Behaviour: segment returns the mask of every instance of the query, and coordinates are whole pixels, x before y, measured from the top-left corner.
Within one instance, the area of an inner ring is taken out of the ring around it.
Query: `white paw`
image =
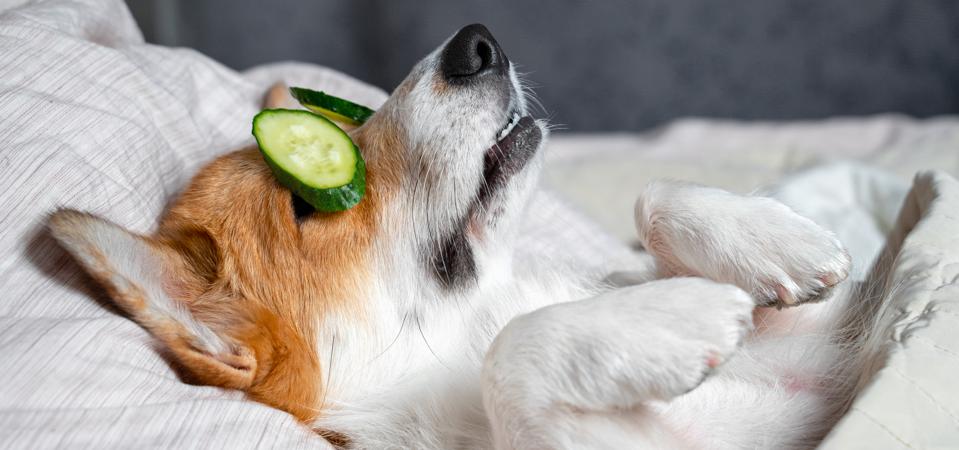
[[[563,421],[556,418],[566,410],[578,418],[581,413],[630,410],[647,401],[670,399],[694,389],[718,366],[730,358],[752,326],[753,299],[744,291],[732,285],[716,283],[702,278],[671,278],[611,291],[590,299],[550,306],[513,319],[497,336],[486,357],[482,377],[484,404],[494,430],[494,437],[504,448],[565,447],[564,443],[550,441],[563,433]]]
[[[758,305],[790,306],[826,298],[831,288],[847,277],[851,263],[850,257],[835,236],[810,220],[797,214],[786,206],[770,198],[739,196],[717,189],[671,182],[653,184],[636,204],[637,227],[646,248],[656,256],[660,271],[666,276],[695,275],[737,285],[753,295]]]
[[[729,284],[721,284],[702,278],[670,278],[645,284],[647,298],[656,298],[645,305],[652,310],[645,311],[642,325],[649,337],[639,350],[648,358],[662,358],[661,368],[669,371],[660,379],[662,384],[662,398],[666,399],[686,393],[699,385],[717,368],[733,356],[746,336],[753,328],[752,312],[755,306],[753,298],[741,289]]]
[[[645,400],[666,399],[687,392],[699,384],[711,371],[729,358],[752,327],[753,300],[747,293],[732,285],[716,283],[702,278],[672,278],[608,292],[590,299],[550,306],[516,318],[499,333],[487,356],[485,374],[488,382],[495,384],[508,380],[525,386],[522,391],[532,388],[549,396],[544,402],[563,403],[587,410],[598,410],[613,407],[627,408]]]

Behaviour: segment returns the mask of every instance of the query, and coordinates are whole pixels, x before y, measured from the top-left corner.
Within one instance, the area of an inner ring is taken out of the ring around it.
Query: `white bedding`
[[[250,122],[267,84],[277,79],[320,88],[378,107],[386,94],[328,69],[302,64],[278,64],[238,74],[190,50],[147,46],[120,0],[49,0],[7,10],[0,15],[0,221],[0,433],[0,448],[327,448],[327,444],[280,411],[244,400],[239,393],[183,384],[155,350],[146,332],[107,306],[102,293],[43,231],[44,215],[61,206],[91,211],[136,231],[149,233],[167,201],[209,158],[250,142]],[[749,124],[697,120],[680,122],[662,131],[640,135],[562,136],[553,140],[545,180],[620,237],[629,238],[630,202],[647,178],[666,175],[746,191],[821,158],[859,158],[908,174],[919,168],[959,169],[959,120],[952,118],[918,121],[892,116],[794,124]],[[959,185],[945,173],[919,179],[897,236],[908,234],[890,277],[879,281],[901,286],[889,294],[891,363],[868,385],[850,413],[823,445],[832,448],[918,448],[959,443],[957,389],[948,383],[959,370],[959,218]],[[628,254],[626,245],[605,236],[548,192],[536,196],[522,253],[547,252],[562,258],[603,265]]]
[[[785,176],[805,168],[836,161],[862,162],[886,170],[907,182],[920,170],[937,169],[959,176],[959,117],[944,117],[922,120],[891,114],[860,118],[840,118],[822,121],[770,122],[744,122],[696,119],[678,120],[658,130],[641,134],[567,135],[552,141],[550,160],[545,179],[547,185],[563,194],[622,239],[633,239],[633,227],[630,213],[632,194],[654,178],[670,177],[691,180],[743,193],[780,181]]]

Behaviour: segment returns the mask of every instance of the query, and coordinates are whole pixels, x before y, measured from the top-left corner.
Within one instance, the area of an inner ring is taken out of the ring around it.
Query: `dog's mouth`
[[[517,108],[511,108],[506,116],[506,123],[496,136],[496,140],[484,154],[484,184],[480,193],[480,201],[484,203],[488,202],[493,193],[503,185],[514,175],[523,169],[538,149],[542,140],[542,132],[539,126],[531,116],[522,114]]]
[[[497,136],[497,142],[501,141],[511,133],[520,120],[521,116],[519,112],[514,108],[509,111],[507,115],[507,121]]]
[[[484,152],[483,182],[472,204],[459,229],[437,243],[437,251],[431,252],[430,265],[441,284],[447,288],[452,288],[476,281],[478,277],[478,270],[474,255],[474,250],[467,233],[473,233],[474,238],[484,235],[483,229],[497,222],[506,208],[504,198],[509,196],[507,186],[511,179],[525,168],[538,150],[543,138],[543,131],[531,116],[520,114],[519,110],[509,109],[506,124],[496,135],[496,141]]]

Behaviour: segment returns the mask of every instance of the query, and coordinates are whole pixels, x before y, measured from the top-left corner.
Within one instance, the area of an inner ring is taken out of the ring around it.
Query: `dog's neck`
[[[485,353],[496,334],[513,317],[545,305],[582,298],[589,289],[574,276],[552,272],[515,274],[497,273],[497,279],[487,279],[471,294],[438,296],[433,299],[398,299],[382,291],[370,303],[374,309],[360,328],[355,322],[335,316],[329,317],[317,328],[324,331],[317,344],[321,362],[327,369],[321,390],[326,393],[324,414],[315,421],[315,428],[342,433],[360,448],[378,448],[415,446],[423,442],[440,442],[439,448],[490,445],[478,442],[464,443],[464,439],[487,439],[488,433],[474,430],[489,428],[483,411],[480,375]]]

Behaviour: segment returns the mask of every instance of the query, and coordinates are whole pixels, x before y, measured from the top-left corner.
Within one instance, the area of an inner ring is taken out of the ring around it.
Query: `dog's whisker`
[[[408,318],[410,314],[408,310],[404,315],[397,333],[389,344],[378,354],[370,361],[372,362],[378,359],[386,353],[399,339],[405,327]]]
[[[419,315],[414,315],[414,316],[419,334],[428,350],[433,356],[439,364],[448,370],[452,372],[452,369],[444,363],[440,357],[438,356],[429,343],[422,328],[420,321]]]
[[[336,337],[335,331],[331,337],[330,352],[326,373],[326,377],[325,384],[323,391],[323,397],[320,403],[322,405],[326,405],[327,400],[330,388],[330,384],[332,376],[334,356]]]

